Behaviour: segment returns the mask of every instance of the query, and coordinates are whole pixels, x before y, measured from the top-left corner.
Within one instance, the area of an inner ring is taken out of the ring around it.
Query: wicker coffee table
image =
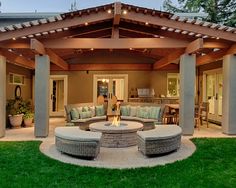
[[[93,123],[89,125],[90,131],[96,132],[100,132],[102,133],[101,146],[103,147],[116,148],[120,148],[132,146],[137,145],[137,131],[142,130],[143,128],[143,124],[137,122],[125,121],[121,121],[121,125],[118,127],[109,125],[112,123],[105,121],[103,122],[99,122]]]

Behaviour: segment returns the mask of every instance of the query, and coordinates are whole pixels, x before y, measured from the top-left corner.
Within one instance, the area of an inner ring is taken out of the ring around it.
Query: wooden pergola
[[[31,69],[35,69],[36,87],[36,108],[38,103],[45,104],[36,109],[36,129],[36,136],[47,136],[47,128],[42,128],[43,124],[48,124],[48,101],[42,98],[47,98],[47,88],[44,94],[40,91],[48,87],[47,83],[42,86],[42,80],[46,82],[50,70],[58,71],[62,70],[67,71],[98,70],[161,70],[180,69],[182,86],[181,101],[190,102],[190,107],[185,107],[186,104],[182,103],[182,109],[180,113],[180,124],[187,127],[184,131],[187,134],[193,134],[193,127],[189,128],[186,124],[192,124],[193,114],[194,106],[191,101],[194,97],[194,88],[190,91],[190,95],[185,93],[193,83],[185,82],[194,79],[196,66],[200,66],[209,63],[223,59],[236,53],[236,29],[218,24],[211,23],[193,19],[184,18],[168,13],[136,6],[116,2],[111,4],[101,6],[67,13],[45,19],[32,21],[0,28],[0,48],[1,62],[4,62],[4,57],[11,63]],[[115,53],[121,51],[134,57],[145,57],[151,61],[140,63],[128,63],[124,62],[116,63],[71,63],[73,59],[78,59],[85,55],[93,55],[95,52],[104,54],[111,53]],[[186,113],[191,112],[190,118],[186,118]],[[1,103],[0,112],[5,113]],[[37,97],[37,90],[41,95]],[[192,77],[187,73],[191,71]],[[42,78],[45,73],[45,69],[47,74]],[[44,121],[40,120],[43,116]],[[40,118],[37,119],[37,113]],[[236,129],[232,132],[236,133]],[[3,75],[4,71],[0,73]]]

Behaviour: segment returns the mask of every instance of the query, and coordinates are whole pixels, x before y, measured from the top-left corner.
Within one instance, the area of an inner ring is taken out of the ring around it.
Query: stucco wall
[[[6,89],[6,95],[7,99],[13,99],[15,96],[15,89],[16,85],[10,84],[9,81],[9,73],[13,73],[23,75],[25,76],[25,84],[20,86],[21,88],[21,95],[23,99],[31,99],[32,97],[32,75],[31,70],[21,67],[17,66],[13,64],[7,63],[6,70],[7,68],[7,72]]]

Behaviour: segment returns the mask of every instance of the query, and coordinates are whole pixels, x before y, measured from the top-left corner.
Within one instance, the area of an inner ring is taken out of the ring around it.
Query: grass
[[[151,168],[144,168],[124,170],[120,170],[102,169],[76,166],[62,163],[49,158],[40,153],[39,149],[40,141],[20,142],[0,142],[0,187],[74,187],[91,187],[95,188],[100,187],[116,187],[120,188],[133,187],[172,187],[176,188],[193,187],[236,187],[236,139],[231,138],[209,139],[192,139],[197,147],[196,152],[188,159],[163,166],[159,166]]]

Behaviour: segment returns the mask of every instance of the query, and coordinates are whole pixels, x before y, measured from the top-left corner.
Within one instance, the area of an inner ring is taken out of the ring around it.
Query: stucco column
[[[6,58],[0,55],[0,138],[5,136],[6,118]]]
[[[34,132],[36,137],[46,137],[48,136],[49,128],[49,86],[50,66],[50,61],[48,56],[46,55],[42,56],[36,55],[35,58],[35,128]]]
[[[185,54],[180,57],[180,104],[179,119],[180,117],[179,123],[182,128],[184,136],[185,135],[192,135],[194,131],[194,110],[195,106],[194,102],[195,86],[195,79],[196,59],[196,55],[191,55]]]
[[[234,55],[225,55],[223,59],[223,100],[222,123],[222,127],[223,133],[230,134],[236,134],[236,56]]]

